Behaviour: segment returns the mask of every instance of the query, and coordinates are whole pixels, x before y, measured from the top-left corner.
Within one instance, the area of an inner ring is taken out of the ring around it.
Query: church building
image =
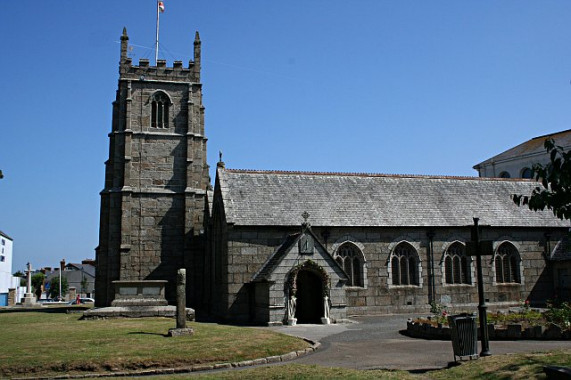
[[[113,108],[113,119],[104,189],[101,193],[100,243],[97,249],[96,306],[110,306],[121,288],[125,297],[136,282],[144,294],[145,284],[163,282],[166,302],[174,303],[176,270],[185,267],[188,275],[187,301],[198,317],[245,323],[267,324],[334,323],[355,315],[426,311],[438,304],[459,310],[475,310],[478,301],[475,259],[466,251],[475,217],[480,221],[482,239],[492,242],[490,255],[483,257],[483,275],[487,301],[491,307],[507,307],[527,299],[538,306],[554,296],[555,289],[549,261],[566,235],[570,224],[554,217],[550,211],[536,212],[514,205],[511,194],[529,194],[535,185],[531,180],[490,178],[235,170],[218,161],[215,182],[212,190],[206,159],[206,141],[200,77],[201,42],[197,33],[194,44],[194,59],[185,68],[179,60],[169,67],[160,59],[154,67],[142,58],[136,66],[128,56],[127,31],[122,32],[119,85]]]

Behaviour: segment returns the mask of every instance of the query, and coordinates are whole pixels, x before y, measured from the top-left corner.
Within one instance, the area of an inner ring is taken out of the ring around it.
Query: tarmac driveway
[[[316,364],[329,367],[341,367],[359,369],[399,369],[422,372],[427,370],[444,368],[454,361],[451,341],[429,340],[411,338],[401,334],[399,330],[406,330],[406,320],[419,315],[391,315],[386,316],[354,317],[350,318],[357,323],[326,325],[306,325],[271,327],[270,329],[298,337],[302,337],[321,342],[322,346],[314,353],[297,359],[295,363]],[[490,341],[490,350],[492,354],[496,354],[543,351],[571,347],[571,342],[567,341]]]

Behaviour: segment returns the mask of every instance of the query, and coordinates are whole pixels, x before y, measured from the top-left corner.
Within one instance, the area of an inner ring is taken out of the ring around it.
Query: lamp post
[[[62,293],[62,273],[65,265],[65,261],[63,258],[60,262],[60,266],[59,281],[59,299],[60,301],[63,300]]]
[[[473,218],[474,224],[472,231],[472,244],[475,249],[475,253],[477,264],[477,273],[478,289],[479,303],[478,307],[480,323],[481,343],[481,351],[480,356],[490,356],[488,332],[487,327],[487,306],[485,300],[482,269],[482,262],[481,255],[492,255],[492,246],[491,241],[480,241],[480,234],[478,222],[480,218]]]

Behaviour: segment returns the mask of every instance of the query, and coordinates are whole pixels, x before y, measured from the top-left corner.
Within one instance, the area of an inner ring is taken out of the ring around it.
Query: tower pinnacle
[[[124,27],[123,30],[120,40],[121,40],[121,63],[123,63],[127,58],[128,47],[128,43],[129,37],[128,38],[126,27]]]

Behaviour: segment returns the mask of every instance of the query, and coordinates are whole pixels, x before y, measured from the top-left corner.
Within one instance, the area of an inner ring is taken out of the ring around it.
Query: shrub
[[[548,302],[548,311],[545,312],[545,316],[548,322],[558,326],[564,330],[571,330],[571,304],[567,302],[556,303]]]

